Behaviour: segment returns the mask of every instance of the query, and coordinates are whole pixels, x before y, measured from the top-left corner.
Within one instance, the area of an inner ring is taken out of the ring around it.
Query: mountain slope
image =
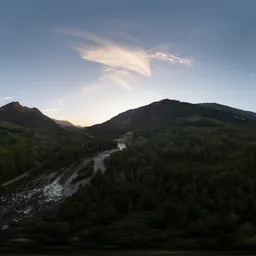
[[[248,118],[254,120],[256,120],[256,113],[255,113],[251,111],[247,111],[235,108],[230,107],[225,105],[223,105],[216,103],[199,103],[198,105],[209,108],[214,109],[216,109],[230,112],[236,115],[240,115],[244,117],[244,118]]]
[[[52,130],[58,130],[59,126],[50,118],[44,115],[36,108],[31,108],[25,107],[19,104],[19,102],[12,102],[0,108],[0,122],[7,122],[20,126],[27,128],[33,129]]]
[[[165,99],[136,109],[132,109],[118,115],[106,122],[86,128],[86,131],[91,135],[111,137],[118,136],[128,131],[140,128],[144,128],[152,126],[174,125],[189,124],[214,125],[239,124],[247,125],[256,123],[256,121],[250,118],[238,114],[234,115],[232,112],[209,108],[196,104],[187,103],[174,100]]]
[[[61,126],[68,127],[75,127],[75,124],[74,126],[71,122],[64,120],[51,119]]]

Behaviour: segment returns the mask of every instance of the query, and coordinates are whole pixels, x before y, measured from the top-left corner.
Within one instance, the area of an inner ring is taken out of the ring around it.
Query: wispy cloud
[[[166,53],[162,52],[153,52],[148,54],[148,57],[151,59],[162,61],[164,61],[172,63],[176,63],[184,65],[190,67],[194,64],[194,60],[190,58],[182,58],[173,54]]]
[[[11,100],[15,98],[15,96],[6,96],[8,97],[4,97],[3,100]]]
[[[105,67],[100,79],[104,84],[110,84],[108,85],[114,84],[118,84],[125,88],[126,89],[131,91],[132,89],[129,84],[135,80],[134,77],[133,73],[128,71],[128,70],[123,69],[106,68]]]
[[[59,108],[45,108],[47,109],[42,109],[43,112],[50,112],[59,111]]]
[[[129,46],[124,43],[116,42],[107,38],[90,33],[81,30],[65,29],[59,29],[56,31],[81,38],[87,41],[82,44],[73,46],[73,49],[77,51],[82,59],[92,62],[98,63],[103,65],[103,71],[98,81],[91,85],[93,91],[99,88],[99,83],[104,85],[105,84],[119,85],[128,90],[132,90],[131,84],[134,82],[137,75],[148,77],[152,76],[151,62],[155,60],[160,61],[164,61],[168,63],[184,65],[188,67],[192,66],[194,61],[189,58],[182,58],[172,53],[148,50],[144,49],[140,46],[135,45]]]
[[[136,48],[138,49],[128,49],[119,46],[115,44],[110,44],[106,45],[99,46],[91,47],[83,46],[77,47],[73,47],[80,55],[83,59],[90,61],[99,63],[110,67],[117,68],[121,68],[129,70],[145,76],[150,76],[151,74],[150,63],[146,53],[142,49]]]
[[[98,83],[94,83],[94,84],[87,85],[82,88],[82,91],[85,93],[96,93],[102,90],[102,84]]]

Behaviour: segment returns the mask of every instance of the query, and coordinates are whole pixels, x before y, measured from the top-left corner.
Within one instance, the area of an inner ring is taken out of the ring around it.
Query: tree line
[[[135,131],[127,143],[127,149],[112,154],[105,162],[107,168],[105,174],[99,172],[94,176],[89,185],[80,188],[78,192],[62,204],[56,216],[42,216],[38,219],[28,218],[22,223],[8,231],[10,236],[14,235],[29,237],[39,241],[48,241],[50,236],[56,243],[65,243],[76,244],[85,248],[162,248],[169,249],[180,248],[191,249],[206,248],[219,249],[256,248],[256,203],[255,199],[256,187],[256,131],[249,127],[157,127]],[[50,226],[57,226],[54,232],[50,230]]]

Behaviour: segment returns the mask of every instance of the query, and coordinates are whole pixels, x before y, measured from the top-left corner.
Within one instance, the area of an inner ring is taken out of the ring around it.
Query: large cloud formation
[[[82,59],[92,62],[98,63],[103,65],[103,70],[98,82],[90,86],[99,88],[98,83],[107,84],[114,84],[119,85],[128,90],[132,90],[131,83],[135,78],[136,75],[146,76],[148,77],[152,76],[151,62],[155,60],[178,64],[190,67],[193,63],[193,60],[189,58],[182,58],[176,55],[165,52],[146,50],[139,46],[128,46],[122,43],[116,42],[106,38],[80,30],[66,29],[59,29],[56,31],[81,38],[85,40],[83,44],[73,46],[73,49],[77,51]]]

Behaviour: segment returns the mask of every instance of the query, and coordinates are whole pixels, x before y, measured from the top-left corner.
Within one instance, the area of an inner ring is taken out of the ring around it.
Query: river
[[[20,221],[23,218],[27,216],[33,216],[45,209],[52,209],[58,206],[66,198],[70,196],[78,190],[80,185],[84,186],[90,182],[91,178],[88,178],[81,181],[74,185],[71,184],[72,180],[77,176],[78,171],[86,165],[89,161],[94,160],[94,174],[100,169],[104,174],[105,168],[104,163],[104,159],[111,155],[113,153],[125,149],[125,143],[117,140],[118,146],[116,149],[99,152],[95,157],[85,158],[77,164],[74,164],[67,168],[61,170],[61,172],[57,172],[46,176],[40,176],[33,182],[41,185],[31,188],[30,184],[6,197],[0,197],[0,203],[4,203],[5,205],[9,205],[9,210],[4,213],[0,218],[0,224],[2,229],[7,229],[11,223]],[[105,251],[81,252],[71,251],[74,256],[86,255],[91,256],[117,256],[121,255],[126,256],[172,256],[177,255],[182,256],[229,256],[233,255],[242,256],[248,254],[226,253],[205,252],[167,251],[138,251]],[[37,253],[32,255],[39,255],[43,256],[50,255],[63,255],[70,254],[69,249],[65,252],[57,253],[52,252],[44,253]],[[21,255],[19,254],[11,253],[6,255]],[[27,255],[23,253],[22,255]]]
[[[89,161],[94,160],[94,174],[99,170],[104,173],[105,169],[104,163],[104,159],[110,156],[113,153],[125,149],[125,143],[121,140],[117,140],[118,147],[114,149],[100,152],[95,157],[85,158],[81,161],[66,168],[61,171],[38,177],[33,181],[22,187],[16,190],[9,195],[0,197],[0,205],[2,205],[0,220],[0,225],[2,230],[7,229],[11,223],[17,222],[27,216],[33,216],[45,210],[54,210],[65,198],[69,197],[79,189],[79,186],[83,186],[89,183],[92,177],[82,180],[73,185],[72,181],[77,175],[77,174]]]

